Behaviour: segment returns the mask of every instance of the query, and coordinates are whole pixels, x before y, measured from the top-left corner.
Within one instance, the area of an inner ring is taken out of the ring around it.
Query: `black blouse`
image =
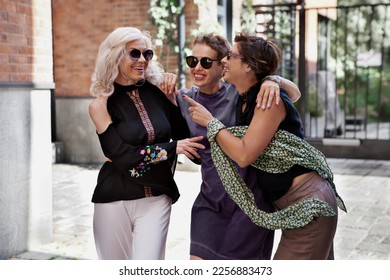
[[[98,135],[102,150],[108,161],[104,163],[99,173],[95,190],[92,199],[93,203],[104,203],[121,200],[131,200],[151,196],[166,194],[172,198],[172,203],[176,202],[180,195],[173,177],[176,161],[176,148],[177,140],[186,138],[190,135],[188,127],[178,107],[174,106],[157,87],[146,81],[141,87],[114,84],[114,93],[108,98],[107,105],[108,111],[113,121],[105,131]]]

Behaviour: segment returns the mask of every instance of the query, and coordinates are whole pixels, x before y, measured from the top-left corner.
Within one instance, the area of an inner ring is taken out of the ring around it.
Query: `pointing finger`
[[[183,95],[182,97],[193,106],[197,106],[200,104],[198,103],[194,100],[188,96],[183,94]]]

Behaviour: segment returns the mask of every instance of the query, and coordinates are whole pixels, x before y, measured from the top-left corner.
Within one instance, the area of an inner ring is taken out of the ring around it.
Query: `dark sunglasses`
[[[154,53],[153,50],[149,49],[146,49],[146,50],[142,52],[138,49],[133,49],[128,52],[128,54],[129,56],[132,61],[137,61],[140,59],[141,55],[142,54],[146,61],[150,61],[153,57]]]
[[[186,62],[189,67],[191,68],[195,68],[197,65],[200,60],[200,62],[201,66],[205,69],[209,69],[212,67],[212,63],[215,61],[219,61],[216,59],[212,59],[208,57],[203,57],[199,59],[197,57],[193,56],[187,56],[186,58]]]

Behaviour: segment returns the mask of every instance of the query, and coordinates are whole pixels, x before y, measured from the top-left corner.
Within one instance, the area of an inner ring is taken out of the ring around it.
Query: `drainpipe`
[[[179,89],[185,87],[185,71],[184,58],[185,38],[185,18],[184,9],[185,5],[184,0],[180,0],[179,2],[180,8],[180,12],[178,20],[178,28],[179,32],[178,36],[179,48],[179,57],[178,64],[179,74],[178,72],[179,80]]]

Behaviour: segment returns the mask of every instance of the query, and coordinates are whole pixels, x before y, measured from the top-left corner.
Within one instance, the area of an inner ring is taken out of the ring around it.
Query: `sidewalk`
[[[335,182],[339,193],[346,203],[348,213],[339,212],[339,224],[335,239],[335,257],[339,260],[390,260],[390,161],[347,160],[343,159],[327,159],[335,175]],[[97,259],[93,240],[92,223],[93,205],[90,201],[96,180],[99,166],[95,165],[80,165],[54,164],[53,169],[53,242],[37,248],[31,248],[31,251],[18,255],[14,259]],[[179,166],[175,176],[181,193],[179,201],[173,205],[170,228],[168,235],[166,259],[173,260],[188,260],[189,242],[190,212],[194,200],[199,190],[200,182],[200,174],[197,167],[187,163]],[[281,231],[277,231],[275,243],[275,248]]]

